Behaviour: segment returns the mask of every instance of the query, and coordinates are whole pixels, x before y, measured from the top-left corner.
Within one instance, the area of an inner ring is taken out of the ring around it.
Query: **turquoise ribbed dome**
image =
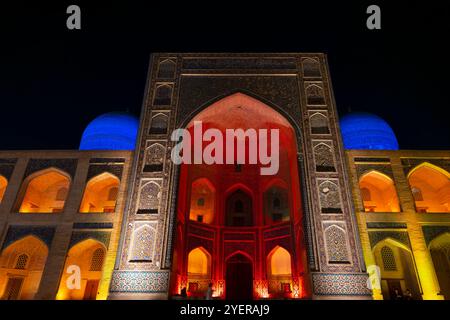
[[[80,150],[134,150],[135,147],[139,124],[138,118],[128,113],[116,112],[112,112],[101,115],[93,120],[86,128],[83,133],[80,144]]]

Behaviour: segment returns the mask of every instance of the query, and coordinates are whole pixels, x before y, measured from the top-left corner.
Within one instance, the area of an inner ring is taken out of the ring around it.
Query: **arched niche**
[[[35,173],[26,178],[23,183],[19,193],[18,210],[21,213],[57,213],[63,211],[69,188],[70,188],[71,178],[67,173],[55,168],[49,168]]]
[[[251,226],[254,224],[253,203],[252,196],[242,188],[239,188],[229,193],[226,199],[225,216],[225,225],[228,226],[238,227]]]
[[[281,180],[274,180],[266,189],[263,194],[263,204],[264,220],[266,225],[270,225],[276,223],[289,221],[291,212],[291,205],[289,197],[288,188],[287,184]]]
[[[400,212],[400,207],[395,185],[392,179],[386,175],[374,170],[365,174],[360,178],[359,185],[364,206],[364,212]]]
[[[60,281],[58,292],[56,298],[59,300],[95,300],[97,296],[102,274],[104,262],[107,250],[103,243],[93,239],[87,239],[78,243],[71,247],[67,254],[64,267]],[[78,283],[73,276],[79,276],[80,281]]]
[[[188,256],[187,265],[188,284],[187,291],[189,295],[193,296],[204,295],[206,291],[211,280],[211,256],[207,250],[202,247],[197,247],[189,252]]]
[[[42,240],[32,235],[29,235],[10,244],[1,252],[0,261],[0,299],[7,300],[29,300],[33,299],[39,289],[42,275],[46,262],[48,254],[48,247]]]
[[[207,178],[201,178],[196,180],[192,183],[191,190],[191,195],[189,217],[190,220],[199,222],[209,224],[213,223],[215,216],[215,201],[216,193],[215,189],[213,185]]]
[[[120,181],[116,176],[108,172],[104,172],[90,179],[86,185],[80,208],[80,212],[85,213],[105,213],[114,212],[115,210],[117,200]]]
[[[385,300],[396,300],[396,289],[399,295],[404,295],[408,289],[416,300],[421,298],[418,279],[414,262],[411,251],[406,245],[390,238],[386,238],[375,245],[372,250],[374,255],[376,264],[380,269],[380,281],[382,294]]]
[[[408,181],[415,197],[416,212],[450,212],[450,173],[443,169],[427,162],[424,162],[410,171],[408,175]]]

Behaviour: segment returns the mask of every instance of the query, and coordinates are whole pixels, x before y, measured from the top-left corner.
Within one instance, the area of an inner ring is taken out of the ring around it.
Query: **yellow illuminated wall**
[[[87,213],[114,212],[118,193],[119,183],[119,179],[113,175],[109,173],[103,173],[93,178],[87,183],[82,202],[80,208],[80,212]]]
[[[24,213],[54,213],[62,211],[67,197],[70,185],[70,178],[64,173],[55,169],[48,169],[34,175],[26,180],[23,187],[26,187],[26,189],[20,205],[19,212]]]
[[[435,246],[435,239],[439,239],[450,227],[450,218],[448,207],[450,192],[450,174],[442,168],[429,162],[448,164],[450,159],[447,151],[410,151],[348,150],[350,179],[352,184],[352,191],[361,244],[365,262],[373,286],[373,299],[391,299],[392,288],[399,285],[403,295],[409,288],[415,299],[434,300],[450,299],[450,250],[437,249],[447,245]],[[383,207],[390,207],[392,197],[373,197],[376,191],[387,187],[388,184],[390,189],[389,194],[397,194],[399,212],[375,209]],[[394,254],[397,270],[385,270],[381,251],[384,246],[389,246]],[[367,192],[362,189],[370,189],[371,201],[378,200],[369,211],[367,200]],[[379,172],[378,168],[390,174],[390,178]],[[367,172],[369,168],[368,174],[360,176],[358,172]],[[381,279],[379,288],[376,279]]]

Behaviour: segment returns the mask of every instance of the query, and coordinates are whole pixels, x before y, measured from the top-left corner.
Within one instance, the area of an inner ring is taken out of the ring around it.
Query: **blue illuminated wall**
[[[343,141],[345,149],[358,149],[389,150],[398,150],[399,146],[395,134],[390,126],[381,118],[373,114],[358,112],[360,113],[351,113],[341,118],[340,125]]]
[[[113,112],[101,115],[92,121],[85,129],[80,144],[80,150],[134,150],[135,146],[139,124],[138,118],[126,113]]]

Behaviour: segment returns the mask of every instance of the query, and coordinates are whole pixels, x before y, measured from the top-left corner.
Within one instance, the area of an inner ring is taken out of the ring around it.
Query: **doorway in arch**
[[[226,267],[226,300],[253,300],[253,266],[252,261],[245,256],[241,254],[236,254],[227,260]]]

